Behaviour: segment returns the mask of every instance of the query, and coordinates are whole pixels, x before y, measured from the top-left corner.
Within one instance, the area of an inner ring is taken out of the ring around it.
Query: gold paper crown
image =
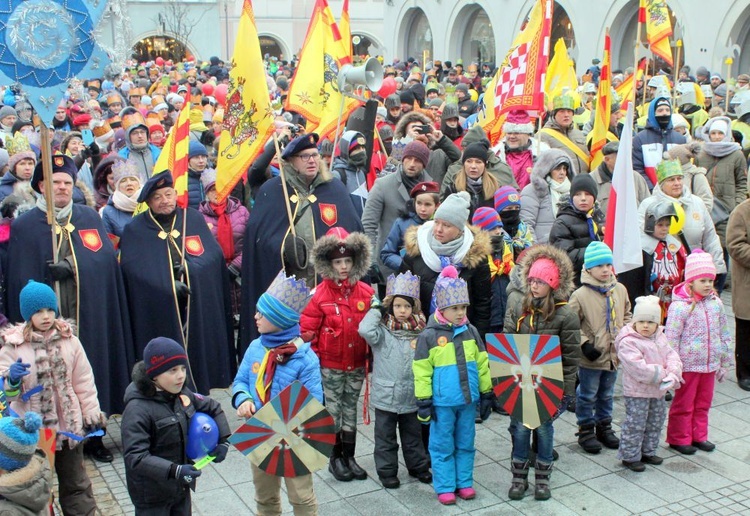
[[[303,311],[310,299],[311,293],[304,279],[297,280],[295,276],[287,277],[282,269],[267,290],[266,293],[298,313]]]
[[[31,152],[32,150],[28,139],[25,135],[18,131],[15,136],[10,136],[6,138],[5,143],[6,150],[8,151],[9,157],[23,152]]]
[[[414,275],[409,271],[398,274],[397,276],[392,274],[387,278],[386,296],[404,296],[416,299],[420,299],[420,281],[419,277]]]
[[[94,127],[93,127],[92,131],[95,137],[99,137],[103,136],[112,131],[111,127],[106,121],[102,121]]]
[[[146,122],[142,114],[136,108],[128,107],[123,109],[120,113],[121,123],[122,128],[127,131],[131,127],[138,125],[147,126]]]

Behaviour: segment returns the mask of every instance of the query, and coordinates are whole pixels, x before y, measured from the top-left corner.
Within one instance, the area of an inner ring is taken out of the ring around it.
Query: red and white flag
[[[613,176],[605,227],[604,242],[613,250],[613,263],[616,274],[622,273],[643,266],[640,237],[640,233],[632,157],[633,103],[629,103],[623,130],[620,140],[618,154]]]

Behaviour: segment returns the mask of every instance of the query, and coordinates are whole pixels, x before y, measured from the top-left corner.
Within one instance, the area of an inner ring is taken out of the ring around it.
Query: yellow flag
[[[671,66],[673,65],[672,49],[670,45],[669,38],[673,33],[666,0],[640,0],[646,4],[646,30],[651,52],[660,57]]]
[[[608,28],[605,35],[605,43],[604,56],[598,89],[596,104],[595,119],[592,131],[591,148],[590,146],[591,161],[590,170],[595,170],[603,162],[603,148],[606,143],[611,119],[611,109],[612,97],[610,89],[611,79],[611,41]]]
[[[233,58],[218,155],[216,187],[219,202],[226,198],[258,155],[262,152],[267,141],[271,137],[275,127],[257,31],[251,1],[244,0],[243,8],[239,23]]]
[[[351,30],[349,10],[349,0],[344,0],[342,7],[342,10],[339,23],[341,38],[345,47],[350,57],[353,57],[352,39]]]
[[[566,87],[569,91],[575,91],[578,86],[578,81],[572,59],[570,58],[563,38],[559,38],[555,44],[554,55],[550,61],[547,70],[545,85],[545,92],[549,99],[560,95]]]

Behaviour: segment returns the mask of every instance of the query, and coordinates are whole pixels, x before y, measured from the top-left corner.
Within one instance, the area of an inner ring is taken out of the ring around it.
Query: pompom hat
[[[497,212],[493,208],[485,207],[478,207],[476,210],[472,218],[472,224],[480,228],[485,231],[491,231],[496,228],[504,226]]]
[[[16,417],[0,417],[0,469],[9,472],[23,468],[29,463],[36,449],[39,438],[39,430],[42,424],[42,418],[35,412],[26,412],[22,418]]]
[[[709,278],[714,279],[716,276],[716,268],[712,256],[701,249],[695,249],[687,258],[685,268],[685,282],[689,283],[702,278]]]

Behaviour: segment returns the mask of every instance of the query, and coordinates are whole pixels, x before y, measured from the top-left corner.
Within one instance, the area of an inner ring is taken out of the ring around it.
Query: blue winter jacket
[[[662,160],[663,153],[667,151],[674,146],[686,143],[686,138],[673,129],[671,121],[666,129],[661,129],[655,117],[656,102],[662,97],[657,97],[650,103],[646,128],[636,134],[633,140],[632,158],[633,164],[633,169],[642,175],[646,181],[650,190],[654,188],[655,171],[656,167]]]
[[[411,213],[408,218],[399,217],[395,220],[387,237],[384,245],[380,253],[381,260],[386,266],[395,271],[399,270],[403,261],[403,257],[405,253],[404,244],[404,235],[407,229],[413,226],[421,225],[425,222],[415,214],[417,213]]]
[[[10,172],[9,172],[0,178],[0,202],[13,193],[14,185],[18,182],[18,178]]]
[[[108,234],[111,234],[121,238],[125,226],[133,220],[133,214],[119,210],[114,205],[112,198],[111,196],[107,203],[100,212],[103,224]]]
[[[188,194],[188,206],[197,210],[199,208],[200,204],[205,198],[205,194],[201,179],[202,173],[189,169],[188,174],[187,190]]]
[[[160,155],[161,151],[158,147],[152,144],[149,144],[148,147],[150,149],[154,163],[155,165]],[[118,155],[127,160],[130,157],[131,149],[127,146],[118,151]],[[162,172],[160,171],[153,171],[156,172]]]

